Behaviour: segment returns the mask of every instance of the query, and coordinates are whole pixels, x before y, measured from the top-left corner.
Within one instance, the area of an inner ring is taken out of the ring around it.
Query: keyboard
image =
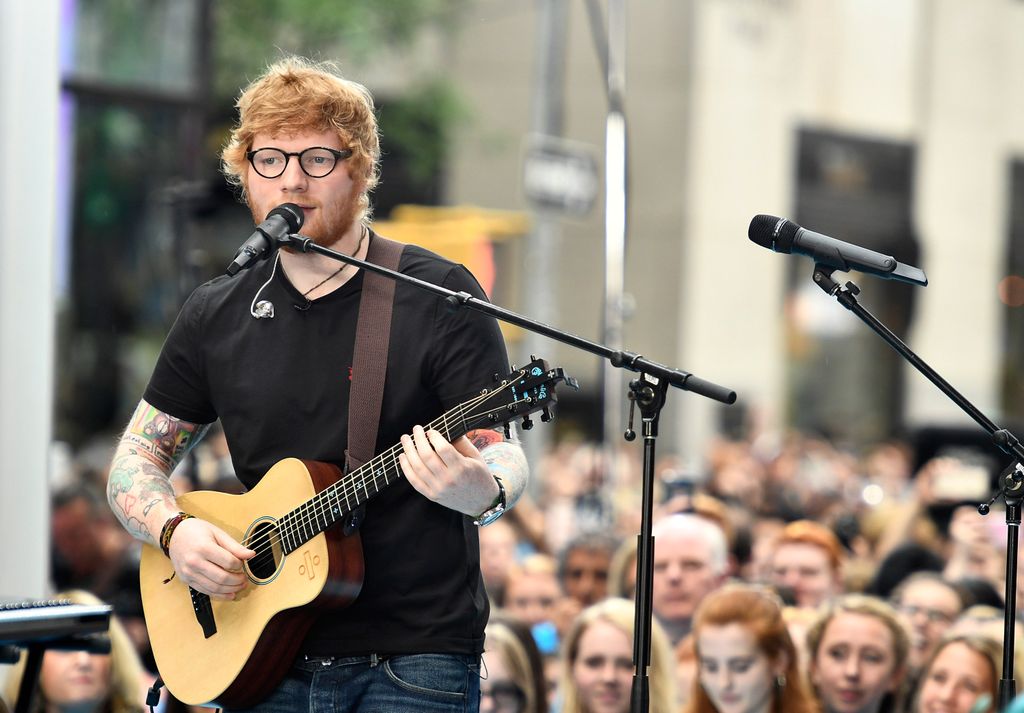
[[[5,603],[0,603],[0,645],[21,645],[35,642],[68,638],[107,631],[111,612],[110,605],[85,605],[72,603],[68,600],[37,600]]]

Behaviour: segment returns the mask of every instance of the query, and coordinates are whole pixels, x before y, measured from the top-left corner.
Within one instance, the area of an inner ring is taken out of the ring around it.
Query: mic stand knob
[[[630,384],[630,390],[627,396],[630,402],[630,404],[627,427],[624,433],[624,439],[628,442],[633,442],[636,438],[636,433],[633,427],[636,402],[636,397],[632,387],[636,383],[635,381]]]

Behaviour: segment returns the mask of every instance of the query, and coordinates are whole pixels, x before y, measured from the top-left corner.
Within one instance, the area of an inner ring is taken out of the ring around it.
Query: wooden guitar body
[[[223,706],[239,707],[254,704],[273,689],[288,669],[316,616],[325,608],[344,607],[355,599],[362,585],[363,561],[358,535],[344,536],[340,527],[318,533],[286,555],[277,538],[277,520],[337,481],[341,470],[329,464],[290,458],[276,463],[253,490],[240,496],[199,490],[177,498],[182,510],[212,523],[258,552],[244,567],[250,584],[231,601],[213,600],[188,588],[175,574],[169,559],[156,546],[143,546],[140,575],[145,616],[159,673],[174,696],[188,704],[217,703]]]

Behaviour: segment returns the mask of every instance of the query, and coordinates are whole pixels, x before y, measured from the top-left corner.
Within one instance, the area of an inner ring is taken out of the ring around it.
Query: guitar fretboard
[[[398,456],[403,450],[401,445],[397,444],[360,467],[338,482],[278,519],[278,531],[281,549],[285,554],[290,553],[315,536],[334,525],[365,502],[379,493],[402,476]],[[430,424],[427,428],[438,431],[450,442],[466,434],[471,429],[467,422],[467,413],[484,402],[498,390],[454,407]]]

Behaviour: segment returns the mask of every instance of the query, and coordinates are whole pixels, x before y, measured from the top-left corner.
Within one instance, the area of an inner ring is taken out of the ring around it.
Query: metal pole
[[[531,119],[531,130],[534,134],[561,137],[564,130],[564,100],[567,21],[567,0],[538,0],[537,62],[534,69],[534,97]],[[527,239],[526,262],[531,268],[526,275],[525,313],[544,323],[555,323],[558,305],[556,288],[558,271],[557,257],[562,235],[559,219],[553,214],[536,207],[533,213],[533,228]],[[524,440],[523,445],[529,462],[535,465],[548,449],[551,429],[534,429]],[[518,364],[527,363],[531,354],[542,354],[545,342],[542,337],[529,331],[524,338]],[[535,478],[530,481],[536,487],[539,481]]]
[[[624,109],[625,83],[625,9],[623,0],[609,0],[608,19],[608,53],[607,72],[609,111],[606,122],[605,181],[605,285],[603,342],[613,349],[620,349],[623,343],[623,320],[624,270],[627,223],[627,190],[626,123]],[[605,361],[603,366],[604,443],[610,469],[614,464],[614,446],[622,434],[625,385],[620,371]]]

